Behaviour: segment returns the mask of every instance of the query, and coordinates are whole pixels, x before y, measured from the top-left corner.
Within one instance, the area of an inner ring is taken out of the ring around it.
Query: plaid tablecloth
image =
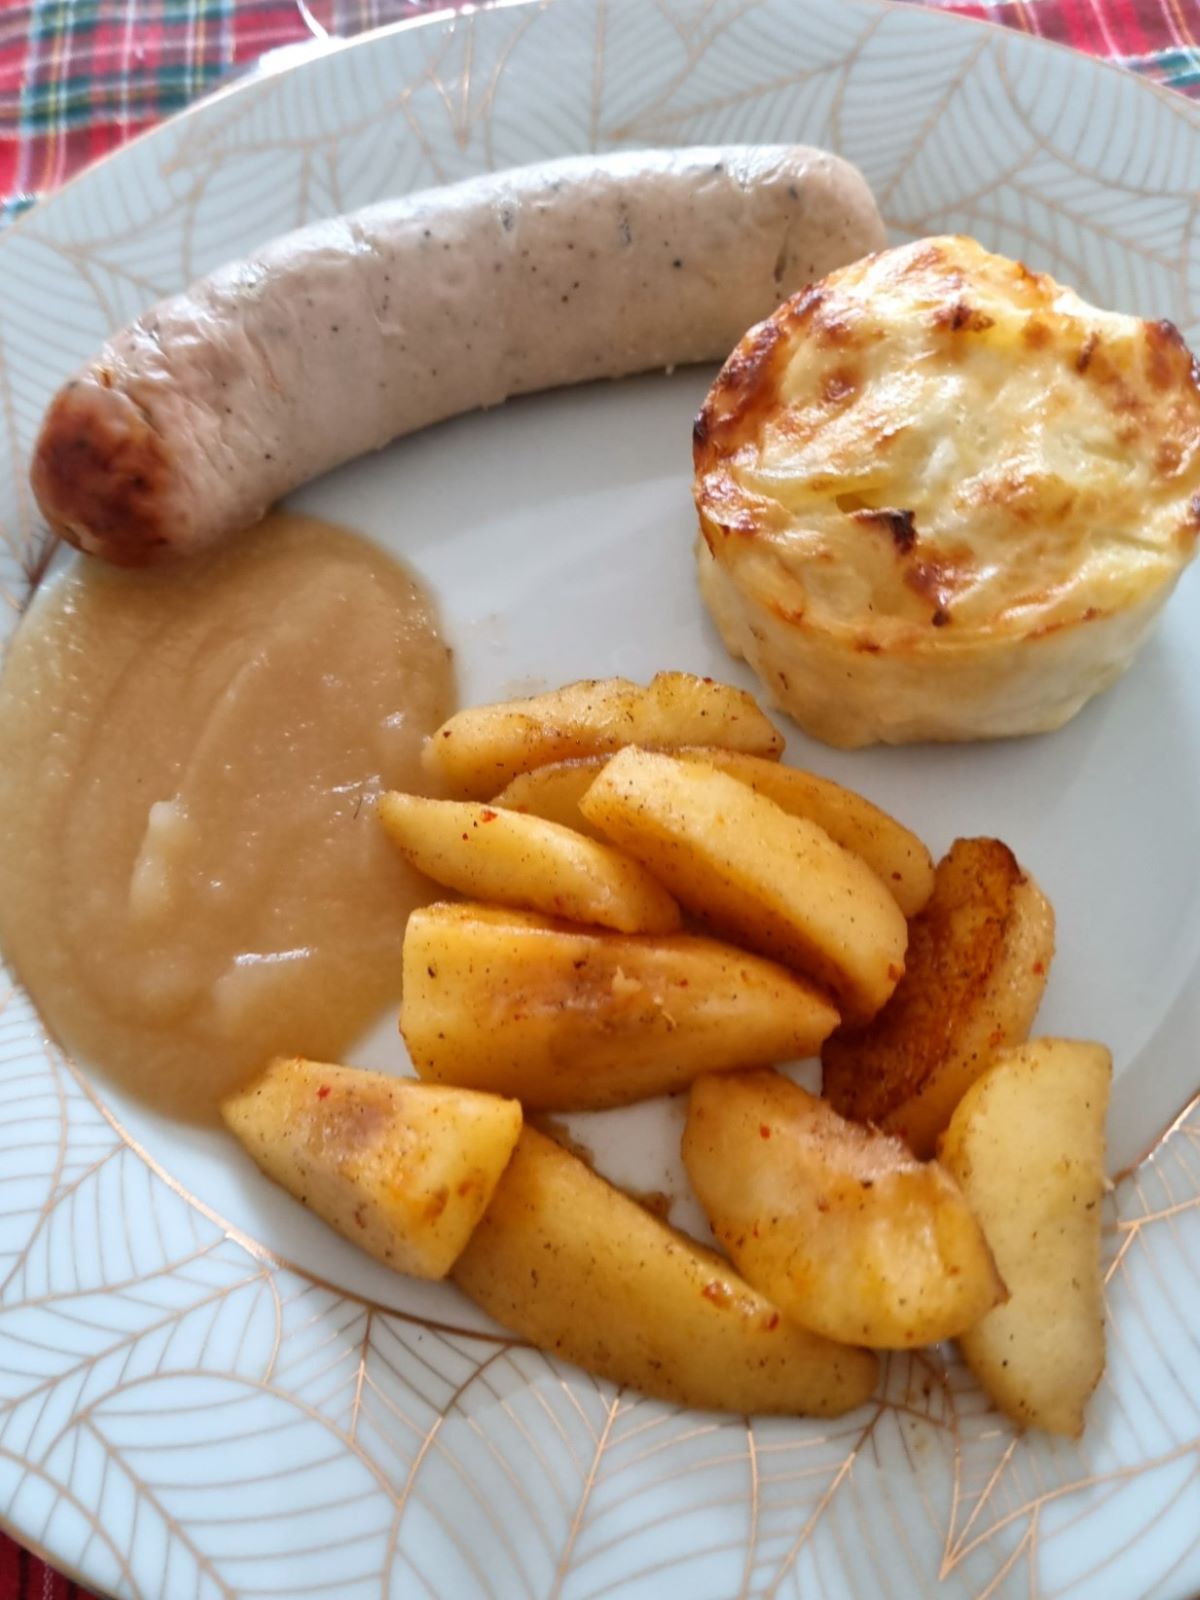
[[[0,225],[93,160],[187,104],[234,71],[285,45],[353,34],[426,11],[441,10],[462,0],[32,0],[0,0]],[[996,4],[970,4],[947,0],[922,1],[1026,31],[1115,61],[1166,86],[1200,97],[1200,0],[1010,0]],[[0,1600],[90,1600],[86,1593],[0,1533]]]

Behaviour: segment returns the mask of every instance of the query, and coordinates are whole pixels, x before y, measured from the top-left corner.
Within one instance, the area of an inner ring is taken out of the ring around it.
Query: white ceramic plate
[[[15,1534],[98,1587],[126,1596],[657,1596],[967,1596],[1184,1597],[1200,1590],[1200,1114],[1187,1115],[1115,1192],[1106,1227],[1111,1362],[1081,1444],[1019,1438],[987,1408],[953,1356],[893,1359],[879,1402],[833,1426],[688,1414],[620,1392],[508,1342],[448,1289],[396,1279],[355,1254],[259,1178],[221,1139],[155,1120],[47,1045],[25,997],[13,990],[0,1012],[0,1507]],[[0,417],[7,469],[0,490],[0,636],[11,630],[39,537],[24,470],[42,407],[59,380],[114,326],[196,274],[304,220],[483,169],[612,145],[797,139],[829,144],[863,166],[896,237],[960,229],[1055,273],[1104,303],[1174,320],[1200,336],[1200,117],[1195,109],[1107,68],[1031,40],[874,0],[553,0],[384,32],[227,93],[108,160],[0,237]],[[703,618],[690,571],[689,427],[708,375],[693,372],[540,397],[439,428],[312,486],[298,500],[401,551],[440,595],[468,701],[579,676],[680,667],[737,677]],[[858,785],[944,847],[957,832],[997,832],[1013,844],[1057,904],[1061,944],[1041,1027],[1110,1041],[1119,1069],[1112,1123],[1114,1167],[1134,1164],[1196,1091],[1200,1067],[1200,572],[1190,574],[1130,677],[1057,736],[1002,745],[838,755],[793,735],[788,757]],[[679,1191],[676,1106],[594,1118],[585,1135],[616,1179]],[[390,1022],[357,1058],[404,1069]]]

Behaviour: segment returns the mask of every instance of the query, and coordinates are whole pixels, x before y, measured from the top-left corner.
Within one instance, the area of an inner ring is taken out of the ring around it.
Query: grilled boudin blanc
[[[729,649],[756,669],[777,703],[813,735],[838,746],[1007,736],[1054,729],[1124,672],[1195,548],[1200,524],[1200,383],[1196,365],[1174,326],[1096,309],[1051,279],[959,236],[920,240],[833,271],[748,333],[725,364],[696,423],[694,453],[701,589]]]
[[[433,422],[533,390],[722,357],[744,328],[805,282],[884,243],[883,227],[868,187],[854,168],[829,153],[797,146],[731,147],[593,154],[485,176],[312,224],[215,273],[155,307],[115,336],[60,390],[45,415],[32,466],[33,490],[52,529],[84,550],[128,566],[190,553],[255,522],[273,502],[320,472]]]

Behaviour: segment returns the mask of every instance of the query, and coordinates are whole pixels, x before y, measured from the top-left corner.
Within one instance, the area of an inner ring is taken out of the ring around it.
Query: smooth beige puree
[[[209,1117],[219,1097],[276,1051],[334,1058],[399,993],[403,934],[408,911],[433,891],[399,859],[373,814],[382,788],[421,789],[420,743],[453,709],[453,669],[430,602],[408,571],[356,537],[305,517],[278,513],[239,542],[184,567],[134,573],[81,561],[37,598],[13,641],[0,683],[0,945],[58,1040],[158,1108],[189,1118]]]

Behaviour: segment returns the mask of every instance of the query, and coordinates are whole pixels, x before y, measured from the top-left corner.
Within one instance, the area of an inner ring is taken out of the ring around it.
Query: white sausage
[[[31,475],[36,496],[52,528],[79,547],[126,565],[197,550],[257,520],[273,502],[316,474],[438,420],[532,390],[723,357],[750,325],[807,282],[886,243],[868,186],[854,168],[825,151],[786,146],[639,152],[570,159],[478,178],[305,227],[163,302],[118,334],[55,397],[43,422]]]

